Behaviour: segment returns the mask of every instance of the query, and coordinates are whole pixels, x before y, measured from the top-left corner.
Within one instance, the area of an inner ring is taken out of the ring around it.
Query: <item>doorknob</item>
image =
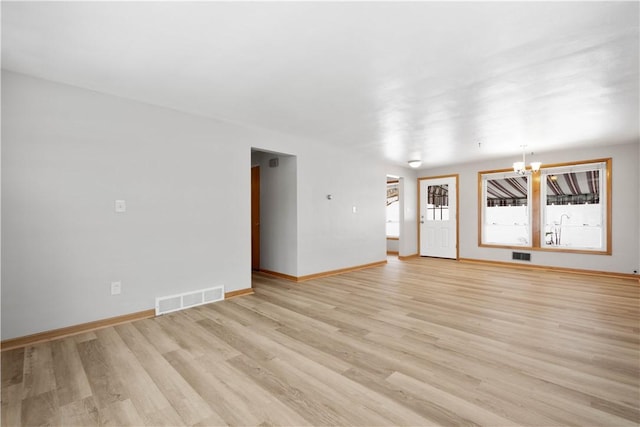
[[[424,221],[421,220],[420,223],[423,224],[424,224]]]

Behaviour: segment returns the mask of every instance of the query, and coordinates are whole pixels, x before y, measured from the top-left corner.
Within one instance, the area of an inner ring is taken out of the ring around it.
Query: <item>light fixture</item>
[[[416,168],[420,167],[422,163],[421,160],[419,160],[415,159],[417,160],[412,160],[408,161],[408,163],[412,168]]]
[[[525,149],[526,145],[521,145],[522,149],[522,161],[518,161],[513,163],[513,168],[514,172],[521,175],[525,175],[527,172],[525,158]],[[531,162],[530,166],[533,173],[539,172],[541,166],[541,162]]]

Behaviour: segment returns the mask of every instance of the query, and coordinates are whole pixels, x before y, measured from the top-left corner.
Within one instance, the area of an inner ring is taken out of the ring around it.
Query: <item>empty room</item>
[[[1,426],[639,426],[640,412],[640,2],[584,2],[255,2],[1,1]]]

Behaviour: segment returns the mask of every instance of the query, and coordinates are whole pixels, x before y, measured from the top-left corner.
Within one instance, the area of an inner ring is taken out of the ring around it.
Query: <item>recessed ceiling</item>
[[[639,140],[639,2],[175,2],[2,2],[2,64],[5,69],[205,116],[276,130],[354,149],[402,165],[417,157],[428,167],[521,153],[521,144],[529,151],[541,152],[563,148],[631,142]]]

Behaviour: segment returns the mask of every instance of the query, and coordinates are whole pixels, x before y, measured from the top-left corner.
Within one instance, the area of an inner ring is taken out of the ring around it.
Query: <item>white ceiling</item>
[[[535,153],[579,146],[630,142],[639,139],[639,2],[405,2],[90,2],[2,2],[2,66],[6,69],[210,117],[262,127],[353,148],[404,166],[410,158],[422,158],[424,166],[436,166],[520,153],[522,144]]]

